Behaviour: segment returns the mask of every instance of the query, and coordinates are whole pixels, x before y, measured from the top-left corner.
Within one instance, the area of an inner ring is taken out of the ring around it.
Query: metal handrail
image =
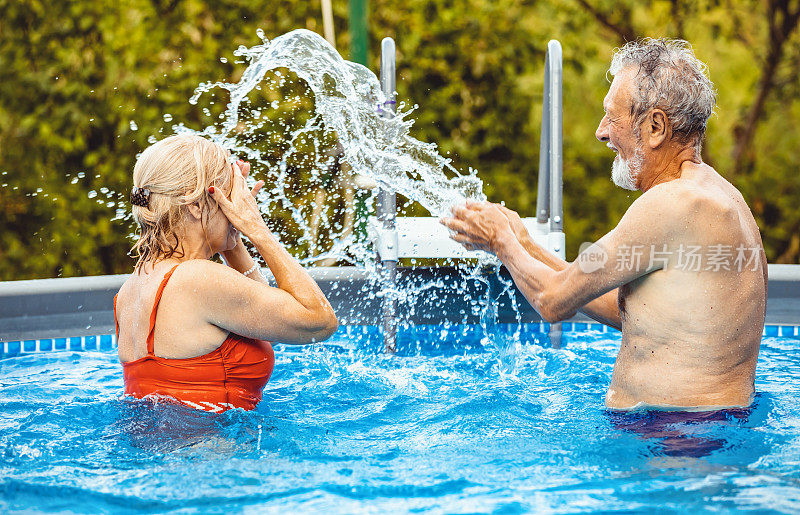
[[[562,90],[563,78],[562,49],[559,41],[550,40],[545,61],[542,117],[541,126],[539,168],[537,190],[537,201],[536,214],[537,222],[541,224],[549,224],[550,231],[563,232],[563,101]],[[563,254],[563,248],[559,251]]]
[[[565,253],[563,226],[563,106],[562,88],[563,80],[562,49],[559,41],[551,40],[548,44],[545,62],[542,123],[540,141],[539,178],[537,186],[537,223],[550,234],[549,248],[563,258]],[[380,278],[384,293],[382,304],[382,326],[385,353],[394,353],[396,348],[396,337],[398,320],[396,295],[397,267],[396,198],[394,191],[381,188],[378,193],[376,211],[381,237],[376,248]],[[386,104],[380,108],[382,116],[391,118],[395,113],[395,43],[390,37],[382,39],[381,52],[380,81]],[[560,325],[554,324],[553,339],[559,339]]]
[[[554,39],[548,43],[547,66],[550,72],[546,86],[549,92],[549,98],[551,106],[549,112],[549,154],[550,226],[551,232],[558,231],[563,231],[563,109],[562,86],[563,82],[562,51],[560,43]]]
[[[394,292],[397,281],[397,260],[395,243],[394,255],[388,256],[382,256],[378,253],[379,272],[385,295],[382,302],[382,329],[384,341],[384,352],[392,354],[396,352],[397,316],[397,300]],[[385,104],[381,108],[381,115],[385,117],[392,117],[396,112],[395,96],[396,82],[395,76],[396,60],[395,42],[389,37],[382,39],[381,48],[380,81],[383,94],[386,100]],[[394,232],[396,227],[396,195],[394,191],[381,188],[378,193],[376,211],[378,222],[385,233]]]

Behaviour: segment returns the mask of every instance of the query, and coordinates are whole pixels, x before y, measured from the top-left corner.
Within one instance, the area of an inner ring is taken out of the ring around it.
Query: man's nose
[[[596,138],[601,142],[608,142],[610,138],[608,132],[608,126],[606,117],[604,116],[601,120],[595,134]]]

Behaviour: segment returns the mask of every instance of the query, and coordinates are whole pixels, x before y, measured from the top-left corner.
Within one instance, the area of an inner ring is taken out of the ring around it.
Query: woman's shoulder
[[[134,270],[131,274],[126,277],[123,283],[115,296],[118,302],[119,301],[128,297],[132,291],[141,288],[143,275],[138,271]]]
[[[226,265],[205,259],[193,259],[182,262],[174,268],[171,278],[169,282],[181,287],[191,287],[193,291],[201,292],[205,289],[216,289],[221,284],[227,284],[239,278],[240,274]]]
[[[167,274],[171,274],[168,283],[172,284],[203,277],[209,274],[216,275],[225,273],[226,266],[209,260],[199,259],[192,259],[178,263],[159,263],[152,265],[143,264],[141,268],[135,270],[125,279],[118,292],[118,296],[124,296],[135,290],[145,289],[164,282]]]
[[[223,264],[204,259],[192,259],[173,264],[165,263],[146,269],[135,270],[124,282],[117,294],[117,303],[136,299],[153,297],[162,283],[166,295],[177,291],[190,297],[195,296],[202,297],[212,292],[218,292],[221,287],[232,287],[242,275],[231,268]],[[167,279],[167,273],[172,275]]]
[[[229,267],[221,263],[206,259],[192,259],[181,262],[173,268],[173,276],[192,279],[201,279],[203,275],[226,275],[235,271]]]
[[[246,291],[246,282],[251,282],[234,269],[220,263],[203,259],[193,259],[182,262],[174,270],[172,276],[164,288],[163,297],[168,303],[172,304],[177,301],[181,310],[190,311],[197,317],[206,320],[221,309],[225,309],[225,305],[233,299],[238,298],[242,291]]]

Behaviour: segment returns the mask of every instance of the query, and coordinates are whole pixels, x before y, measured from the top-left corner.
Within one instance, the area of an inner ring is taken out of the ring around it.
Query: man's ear
[[[656,108],[649,115],[645,123],[649,132],[648,140],[649,146],[654,150],[670,139],[671,135],[671,130],[666,113],[663,110]]]
[[[198,221],[200,221],[202,217],[202,209],[198,202],[193,203],[188,205],[187,204],[186,209],[189,215],[194,218]]]

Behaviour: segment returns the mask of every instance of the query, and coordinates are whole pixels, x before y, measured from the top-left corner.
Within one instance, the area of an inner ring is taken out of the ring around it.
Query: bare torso
[[[606,400],[607,407],[621,409],[642,405],[689,407],[749,406],[754,390],[755,369],[763,327],[766,301],[766,263],[758,227],[741,194],[709,166],[685,163],[680,178],[657,187],[679,188],[693,199],[698,207],[689,219],[674,231],[666,242],[666,252],[656,256],[666,259],[667,266],[619,287],[619,303],[623,337]],[[698,246],[701,259],[698,270],[688,251]],[[642,249],[642,259],[650,259],[650,249]]]

